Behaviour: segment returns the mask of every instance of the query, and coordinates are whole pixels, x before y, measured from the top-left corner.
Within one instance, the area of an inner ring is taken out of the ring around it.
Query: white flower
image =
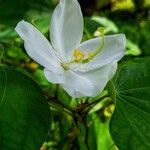
[[[125,42],[126,40],[124,34],[119,34],[102,37],[92,39],[84,42],[80,44],[82,38],[83,30],[83,18],[80,7],[77,0],[60,0],[60,2],[54,11],[51,21],[50,29],[50,33],[51,45],[48,41],[36,28],[29,23],[24,21],[19,22],[15,29],[20,36],[24,41],[24,45],[27,52],[29,56],[44,67],[44,73],[48,81],[54,83],[59,83],[72,97],[91,96],[95,96],[103,90],[107,83],[114,75],[116,71],[117,67],[117,62],[124,56]]]

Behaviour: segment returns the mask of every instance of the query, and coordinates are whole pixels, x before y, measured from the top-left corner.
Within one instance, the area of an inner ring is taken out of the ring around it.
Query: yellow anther
[[[100,53],[104,45],[104,28],[99,27],[97,30],[99,31],[101,39],[101,42],[100,43],[94,52],[90,52],[85,54],[84,52],[78,49],[74,49],[72,55],[72,59],[69,61],[61,64],[64,69],[67,70],[68,70],[70,65],[76,63],[76,64],[80,63],[85,64],[92,60],[96,55]]]
[[[77,49],[74,49],[73,52],[73,56],[76,61],[82,60],[85,56],[85,53]]]

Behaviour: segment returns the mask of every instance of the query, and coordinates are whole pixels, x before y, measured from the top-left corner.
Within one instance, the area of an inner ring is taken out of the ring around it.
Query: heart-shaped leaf
[[[40,89],[37,84],[28,77],[17,71],[7,66],[1,65],[0,66],[0,149],[3,150],[39,150],[47,135],[49,127],[50,121],[50,114],[48,105],[41,90]]]

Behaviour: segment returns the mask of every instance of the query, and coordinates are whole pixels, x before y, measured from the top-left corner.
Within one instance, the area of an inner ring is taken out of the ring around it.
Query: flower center
[[[74,60],[78,61],[82,60],[85,56],[86,54],[83,52],[77,49],[74,49],[73,52],[73,56]]]
[[[94,52],[91,52],[86,54],[82,51],[78,49],[74,49],[72,54],[72,58],[73,57],[71,61],[64,63],[61,64],[64,69],[67,70],[69,69],[69,65],[75,63],[77,64],[80,63],[84,64],[89,62],[98,54],[99,54],[102,49],[104,45],[104,28],[99,27],[97,30],[98,30],[102,39],[102,40],[99,45]]]

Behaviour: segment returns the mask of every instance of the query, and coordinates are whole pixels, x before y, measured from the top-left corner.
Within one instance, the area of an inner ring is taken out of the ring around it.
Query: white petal
[[[116,71],[117,67],[117,63],[115,62],[108,64],[105,66],[98,69],[92,70],[94,71],[84,72],[69,72],[67,76],[66,74],[66,81],[68,81],[64,84],[62,84],[63,88],[73,97],[91,96],[95,96],[102,92],[107,83],[114,75]]]
[[[78,74],[79,73],[74,72],[70,70],[69,70],[65,72],[65,84],[62,84],[63,88],[73,97],[89,96],[94,92],[94,88],[92,82],[90,80],[83,76]]]
[[[60,2],[57,7],[56,7],[52,16],[50,30],[50,36],[51,42],[53,46],[59,53],[62,57],[62,59],[65,59],[65,56],[67,56],[71,55],[73,49],[77,47],[80,43],[82,37],[83,31],[83,18],[81,10],[79,4],[77,0],[60,0]]]
[[[118,66],[117,62],[114,62],[109,64],[110,66],[111,64],[109,72],[108,81],[112,79],[115,74],[117,70],[117,66]]]
[[[42,33],[37,30],[34,26],[27,22],[23,21],[22,21],[18,23],[15,29],[16,31],[24,41],[24,43],[25,49],[30,57],[37,62],[43,66],[49,69],[50,70],[54,70],[52,71],[56,72],[61,70],[60,64],[57,59],[55,55],[54,51],[47,39],[42,35]]]
[[[45,68],[44,71],[45,76],[49,82],[57,84],[55,83],[57,83],[61,84],[65,82],[65,80],[64,73],[57,73],[49,70]]]
[[[107,64],[108,64],[113,61],[118,61],[124,56],[124,52],[126,43],[126,39],[124,34],[117,34],[115,35],[105,36],[105,39],[104,46],[100,53],[91,61],[90,66],[88,63],[88,67],[89,66],[87,71],[99,68]],[[85,52],[86,53],[95,51],[99,44],[101,40],[99,39],[101,38],[94,38],[96,39],[89,40],[81,44],[79,47],[80,50]],[[87,64],[83,65],[81,65],[78,67],[78,71],[79,70],[83,68],[87,68]]]

